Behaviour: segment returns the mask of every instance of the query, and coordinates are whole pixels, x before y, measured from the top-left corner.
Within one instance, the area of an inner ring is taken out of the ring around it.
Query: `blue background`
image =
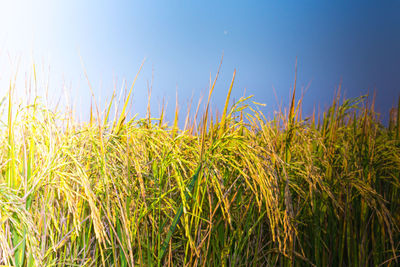
[[[74,1],[38,1],[34,4],[26,4],[22,1],[17,7],[3,7],[4,15],[9,15],[9,20],[2,21],[1,46],[3,52],[0,56],[4,64],[7,49],[23,55],[30,54],[38,66],[50,66],[50,88],[55,91],[68,87],[77,112],[83,119],[87,118],[91,97],[80,62],[81,56],[97,99],[103,109],[115,86],[118,93],[126,78],[128,89],[142,61],[146,58],[143,69],[135,86],[131,114],[139,113],[139,117],[145,117],[147,101],[147,82],[151,83],[153,75],[152,112],[157,117],[163,96],[168,103],[167,119],[172,122],[176,91],[180,105],[181,126],[186,114],[186,105],[193,93],[195,106],[201,94],[206,95],[209,85],[210,72],[214,78],[222,54],[224,54],[221,73],[214,93],[212,107],[221,111],[234,69],[238,71],[231,98],[238,100],[246,91],[246,95],[254,95],[253,100],[267,104],[263,111],[271,118],[272,111],[289,105],[289,99],[293,84],[296,56],[298,61],[298,90],[305,89],[303,113],[310,116],[314,107],[323,109],[329,106],[338,86],[342,83],[342,92],[349,98],[376,91],[377,109],[387,121],[389,109],[397,104],[400,88],[400,1],[169,1]]]

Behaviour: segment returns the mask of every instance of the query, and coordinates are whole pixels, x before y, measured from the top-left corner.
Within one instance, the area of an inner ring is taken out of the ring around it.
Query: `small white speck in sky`
[[[229,32],[226,30],[224,30],[224,35],[228,35]]]

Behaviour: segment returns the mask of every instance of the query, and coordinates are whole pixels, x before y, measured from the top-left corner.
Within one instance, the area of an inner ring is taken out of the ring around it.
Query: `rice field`
[[[215,82],[211,83],[207,101],[199,102],[196,112],[179,119],[185,122],[184,127],[178,127],[178,111],[171,125],[164,120],[164,110],[156,119],[149,113],[144,119],[128,117],[133,85],[117,113],[112,107],[118,106],[114,97],[104,108],[92,103],[89,120],[82,124],[69,113],[51,110],[38,98],[28,105],[14,105],[12,87],[2,103],[5,118],[0,131],[0,265],[11,266],[399,266],[400,256],[400,104],[391,112],[389,126],[384,125],[375,111],[373,99],[363,96],[352,99],[343,99],[338,92],[329,109],[306,118],[301,115],[302,98],[298,97],[294,86],[290,107],[276,112],[272,119],[267,119],[248,96],[232,104],[230,96],[235,77],[227,87],[226,103],[221,113],[210,111],[210,103]]]

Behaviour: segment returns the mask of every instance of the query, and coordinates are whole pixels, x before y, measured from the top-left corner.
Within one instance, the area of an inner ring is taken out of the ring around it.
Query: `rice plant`
[[[389,126],[383,125],[368,98],[342,99],[338,93],[328,111],[302,119],[301,108],[302,99],[296,98],[295,87],[288,111],[278,111],[269,121],[251,100],[251,95],[231,104],[230,96],[235,77],[234,73],[222,115],[213,114],[208,107],[216,81],[211,84],[203,115],[188,114],[184,129],[178,129],[178,112],[172,125],[165,122],[163,109],[159,118],[131,118],[127,112],[133,85],[128,93],[121,112],[110,116],[111,107],[117,105],[114,97],[103,110],[96,104],[91,107],[89,122],[79,123],[70,113],[50,109],[38,98],[28,105],[15,104],[12,87],[2,105],[7,115],[0,132],[0,264],[8,266],[334,266],[397,266],[400,258],[400,97],[398,107],[391,112]]]

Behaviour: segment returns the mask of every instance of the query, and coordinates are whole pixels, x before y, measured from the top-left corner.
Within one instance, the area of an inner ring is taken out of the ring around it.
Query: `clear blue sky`
[[[176,90],[181,104],[181,119],[185,116],[185,106],[193,92],[195,100],[208,89],[210,72],[215,75],[222,53],[224,57],[221,74],[214,93],[213,106],[221,109],[235,68],[238,72],[232,95],[237,100],[246,89],[246,95],[254,94],[254,101],[266,103],[266,114],[278,107],[273,89],[275,88],[279,101],[287,106],[293,84],[295,61],[298,57],[298,87],[310,87],[305,95],[304,112],[309,115],[315,105],[323,108],[331,103],[334,91],[342,79],[342,88],[349,98],[377,90],[377,108],[386,116],[391,106],[396,104],[400,91],[400,1],[209,1],[75,1],[1,1],[0,8],[0,65],[9,70],[7,64],[15,64],[16,55],[20,55],[23,62],[33,59],[39,67],[50,66],[50,90],[60,90],[64,80],[70,89],[79,114],[87,114],[90,103],[90,95],[80,62],[79,53],[83,60],[96,95],[104,102],[111,94],[115,79],[119,89],[124,79],[130,85],[143,59],[147,58],[134,91],[133,112],[144,117],[147,100],[147,81],[151,82],[153,69],[154,75],[152,99],[152,109],[156,117],[162,97],[167,98],[169,111],[174,110]],[[9,77],[3,73],[0,77],[0,82],[8,81]],[[7,90],[3,87],[0,92],[3,96]],[[172,112],[168,112],[168,119],[172,120]]]

